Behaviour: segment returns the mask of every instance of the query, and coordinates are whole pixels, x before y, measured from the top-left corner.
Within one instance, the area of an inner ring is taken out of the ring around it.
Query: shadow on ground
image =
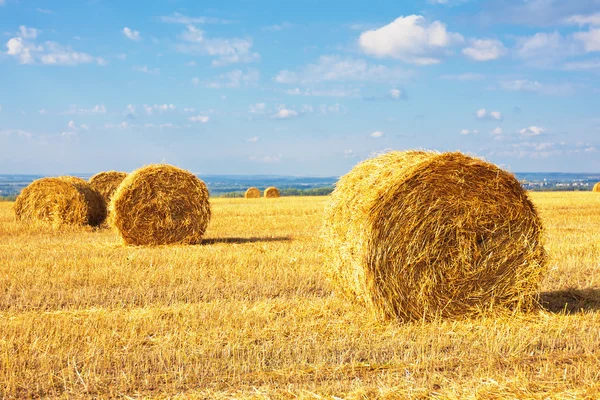
[[[553,313],[558,313],[573,314],[583,312],[591,312],[600,311],[600,288],[590,288],[588,289],[569,289],[557,291],[545,292],[541,293],[540,300],[542,307],[546,310]]]
[[[253,243],[262,242],[273,242],[288,241],[293,240],[289,237],[253,237],[245,238],[231,237],[226,238],[213,238],[203,239],[201,243],[203,245],[207,245],[224,243],[233,244]]]

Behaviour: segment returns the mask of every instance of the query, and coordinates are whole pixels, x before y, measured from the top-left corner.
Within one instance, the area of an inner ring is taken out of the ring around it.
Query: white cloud
[[[524,80],[501,81],[500,84],[501,88],[508,91],[520,91],[551,95],[566,95],[573,94],[575,91],[574,87],[569,83],[553,84],[541,83],[538,81]]]
[[[27,131],[19,129],[9,129],[7,130],[0,130],[0,136],[10,136],[15,135],[19,137],[23,137],[27,139],[30,139],[33,135],[33,134]]]
[[[206,87],[218,89],[219,88],[229,88],[252,87],[256,86],[260,79],[260,74],[258,70],[250,69],[245,72],[241,70],[234,70],[228,73],[222,74],[214,78],[205,84]],[[194,78],[192,82],[197,85],[201,82],[198,78]]]
[[[100,57],[95,57],[87,53],[74,51],[70,46],[64,46],[56,42],[47,41],[43,44],[38,44],[33,41],[39,35],[39,31],[34,28],[28,28],[24,26],[20,26],[20,30],[17,37],[13,37],[6,42],[7,49],[6,54],[17,58],[21,64],[34,64],[37,62],[47,65],[60,65],[71,66],[83,64],[95,63],[99,65],[107,65],[106,60]]]
[[[143,66],[133,66],[132,68],[133,70],[145,73],[152,74],[159,74],[160,72],[161,71],[157,68],[148,68],[147,64]]]
[[[189,108],[187,107],[183,109],[183,112],[186,113],[191,113],[195,112],[195,108],[191,108],[191,107]]]
[[[195,54],[211,56],[216,58],[212,61],[213,66],[222,66],[234,63],[246,63],[255,62],[260,60],[260,55],[252,50],[253,43],[251,39],[229,38],[206,38],[204,32],[192,25],[187,25],[186,30],[180,36],[182,43],[176,44],[175,49],[180,52],[188,54]]]
[[[280,154],[275,154],[277,155],[263,156],[252,156],[248,159],[251,161],[265,163],[276,163],[281,161],[282,159],[282,155]]]
[[[252,113],[264,113],[265,111],[266,104],[264,103],[257,103],[255,104],[251,104],[249,107],[249,112]]]
[[[253,136],[255,137],[251,137],[245,140],[247,141],[245,142],[254,143],[258,142],[259,138],[258,136]]]
[[[462,50],[462,53],[469,58],[475,61],[488,61],[497,59],[506,54],[507,50],[501,41],[488,39],[474,39],[470,41],[470,46]]]
[[[577,32],[572,35],[577,40],[582,41],[583,45],[586,52],[593,52],[600,51],[600,28],[590,28],[588,32]]]
[[[529,126],[531,127],[525,128],[520,130],[519,133],[524,136],[538,136],[544,133],[546,130],[543,128],[535,126]]]
[[[469,135],[473,134],[475,135],[479,133],[478,130],[472,130],[472,131],[465,129],[464,129],[460,131],[461,136],[462,135]]]
[[[79,108],[75,105],[71,105],[69,109],[63,114],[70,115],[89,115],[106,114],[107,111],[105,105],[96,105],[89,109],[83,108]],[[44,109],[40,110],[40,114],[45,114],[48,112]]]
[[[47,110],[42,108],[42,109],[39,110],[39,114],[43,115],[48,114],[48,111]]]
[[[578,14],[580,15],[573,15],[563,20],[564,23],[569,24],[582,26],[587,25],[591,25],[600,26],[600,12],[594,14],[584,15]]]
[[[277,119],[288,119],[296,117],[299,115],[296,111],[282,107],[284,108],[279,109],[276,113],[272,115],[272,118]]]
[[[346,158],[351,158],[355,156],[354,153],[355,152],[351,149],[346,149],[343,151],[345,159]]]
[[[402,94],[402,91],[398,89],[394,88],[389,91],[390,96],[394,99],[398,99],[401,98]]]
[[[391,57],[402,61],[419,65],[426,65],[439,63],[447,48],[464,41],[462,35],[446,31],[446,25],[438,20],[428,24],[423,16],[413,15],[404,17],[400,17],[391,23],[378,29],[366,31],[360,35],[359,44],[362,50],[367,54],[379,57]]]
[[[370,137],[375,138],[380,138],[384,136],[384,133],[381,131],[375,131],[370,134]]]
[[[168,104],[164,103],[166,104],[158,104],[150,105],[144,104],[143,107],[145,111],[148,115],[151,115],[156,111],[160,113],[168,111],[174,111],[176,110],[176,106],[172,104]]]
[[[494,135],[501,135],[503,133],[503,129],[500,127],[496,127],[491,133]]]
[[[502,120],[502,113],[498,111],[493,111],[489,112],[484,108],[483,108],[476,111],[476,117],[481,120]]]
[[[290,29],[293,25],[287,22],[284,22],[280,24],[276,24],[268,26],[261,28],[261,30],[265,31],[278,32],[283,30]]]
[[[75,131],[65,131],[61,133],[61,136],[64,137],[76,136],[78,133]]]
[[[209,121],[210,117],[208,116],[196,115],[198,116],[193,116],[188,118],[189,121],[194,122],[202,123],[206,123]]]
[[[316,64],[309,64],[300,71],[296,72],[285,70],[280,71],[273,80],[279,83],[289,84],[298,83],[311,84],[325,82],[343,82],[347,81],[364,82],[395,82],[407,80],[413,73],[397,67],[389,67],[381,65],[368,63],[363,59],[342,58],[336,55],[320,56]]]
[[[128,104],[126,108],[127,110],[127,115],[134,116],[136,111],[135,106],[131,105],[133,104]]]
[[[596,59],[597,60],[592,60],[580,61],[570,62],[563,65],[563,69],[568,71],[589,70],[596,69],[600,69],[600,60]]]
[[[35,28],[27,28],[26,26],[22,25],[19,28],[19,33],[18,31],[17,35],[25,39],[36,39],[40,31]]]
[[[321,89],[317,89],[307,88],[301,89],[297,87],[293,89],[288,89],[283,92],[289,95],[313,96],[315,97],[358,97],[360,94],[360,90],[356,88],[343,88]]]
[[[47,14],[54,14],[54,11],[46,9],[38,8],[36,8],[36,11],[40,13]]]
[[[133,41],[139,41],[141,40],[140,33],[141,32],[137,31],[131,29],[127,27],[124,27],[122,31],[123,34],[129,39]]]
[[[176,12],[169,16],[162,16],[158,18],[163,22],[170,23],[184,24],[186,25],[193,24],[227,24],[231,22],[231,21],[223,19],[207,17],[203,16],[193,17],[187,16]]]
[[[70,122],[69,120],[68,127],[71,129],[76,129],[76,125],[74,121],[72,119]]]
[[[197,63],[196,62],[192,60],[192,61],[187,62],[183,65],[190,67],[193,67],[197,65]]]
[[[485,76],[481,74],[471,73],[463,73],[465,74],[451,75],[442,75],[441,78],[444,79],[450,80],[465,81],[477,81],[482,80],[486,77]]]
[[[81,124],[80,127],[81,129],[85,130],[89,130],[89,125],[85,124]]]

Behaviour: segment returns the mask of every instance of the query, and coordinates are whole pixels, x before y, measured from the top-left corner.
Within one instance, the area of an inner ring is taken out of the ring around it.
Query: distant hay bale
[[[127,173],[123,172],[111,171],[106,172],[101,172],[93,176],[89,180],[89,184],[96,190],[101,194],[107,204],[109,204],[112,196],[122,181],[127,177]]]
[[[200,242],[211,216],[208,190],[204,182],[190,172],[165,164],[156,164],[140,168],[127,176],[114,194],[109,209],[109,223],[117,229],[125,244],[132,245],[193,244]]]
[[[600,182],[596,183],[593,187],[593,190],[591,191],[596,192],[600,192]]]
[[[326,212],[323,230],[326,259],[332,278],[346,296],[367,306],[383,319],[424,320],[473,316],[489,312],[530,309],[536,305],[540,279],[546,269],[546,254],[541,243],[542,226],[534,206],[514,176],[487,162],[458,153],[409,151],[388,153],[360,163],[338,182]]]
[[[83,179],[67,176],[62,177],[42,178],[31,183],[17,197],[14,209],[17,220],[22,221],[37,221],[50,224],[56,227],[67,225],[85,225],[98,226],[106,219],[106,204],[102,196]]]
[[[264,192],[264,197],[267,198],[278,198],[280,197],[280,193],[278,189],[275,187],[268,187]]]
[[[247,198],[260,198],[261,196],[260,190],[254,187],[250,187],[245,193],[244,197]]]

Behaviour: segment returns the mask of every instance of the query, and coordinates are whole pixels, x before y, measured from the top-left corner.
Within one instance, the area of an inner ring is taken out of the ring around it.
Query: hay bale
[[[22,221],[37,221],[51,224],[55,227],[66,225],[85,225],[98,226],[106,219],[106,204],[101,195],[96,191],[83,179],[67,176],[62,177],[42,178],[31,183],[18,196],[15,203],[14,209],[17,220]]]
[[[593,187],[592,191],[595,192],[600,192],[600,182],[599,182],[597,183],[593,186]]]
[[[451,318],[472,316],[493,311],[527,309],[536,305],[539,282],[546,268],[546,256],[541,241],[542,226],[535,208],[514,176],[487,162],[458,153],[408,151],[388,153],[361,163],[339,180],[326,212],[323,230],[327,264],[330,268],[331,276],[346,296],[367,306],[383,319],[430,320],[439,317]]]
[[[122,181],[127,177],[127,173],[123,172],[111,171],[101,172],[91,177],[88,182],[92,187],[101,194],[107,204],[109,204],[112,196]]]
[[[278,189],[275,187],[268,187],[264,192],[264,197],[267,198],[278,198],[280,197],[280,193]]]
[[[244,197],[247,198],[260,198],[261,196],[260,190],[254,187],[250,187],[245,193]]]
[[[117,229],[125,244],[133,245],[192,244],[199,243],[210,219],[211,213],[208,190],[204,182],[190,172],[165,164],[157,164],[143,167],[128,175],[114,194],[109,209],[109,223]]]

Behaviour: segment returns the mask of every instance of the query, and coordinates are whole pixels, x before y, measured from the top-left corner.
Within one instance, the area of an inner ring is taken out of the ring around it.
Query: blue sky
[[[408,2],[374,0],[232,1],[208,2],[169,0],[151,2],[103,0],[71,1],[0,0],[1,53],[0,61],[0,173],[90,173],[113,169],[129,171],[147,163],[166,162],[203,174],[270,174],[327,176],[343,174],[359,161],[389,149],[415,149],[458,150],[482,157],[513,171],[600,172],[600,81],[600,0],[428,0]]]

